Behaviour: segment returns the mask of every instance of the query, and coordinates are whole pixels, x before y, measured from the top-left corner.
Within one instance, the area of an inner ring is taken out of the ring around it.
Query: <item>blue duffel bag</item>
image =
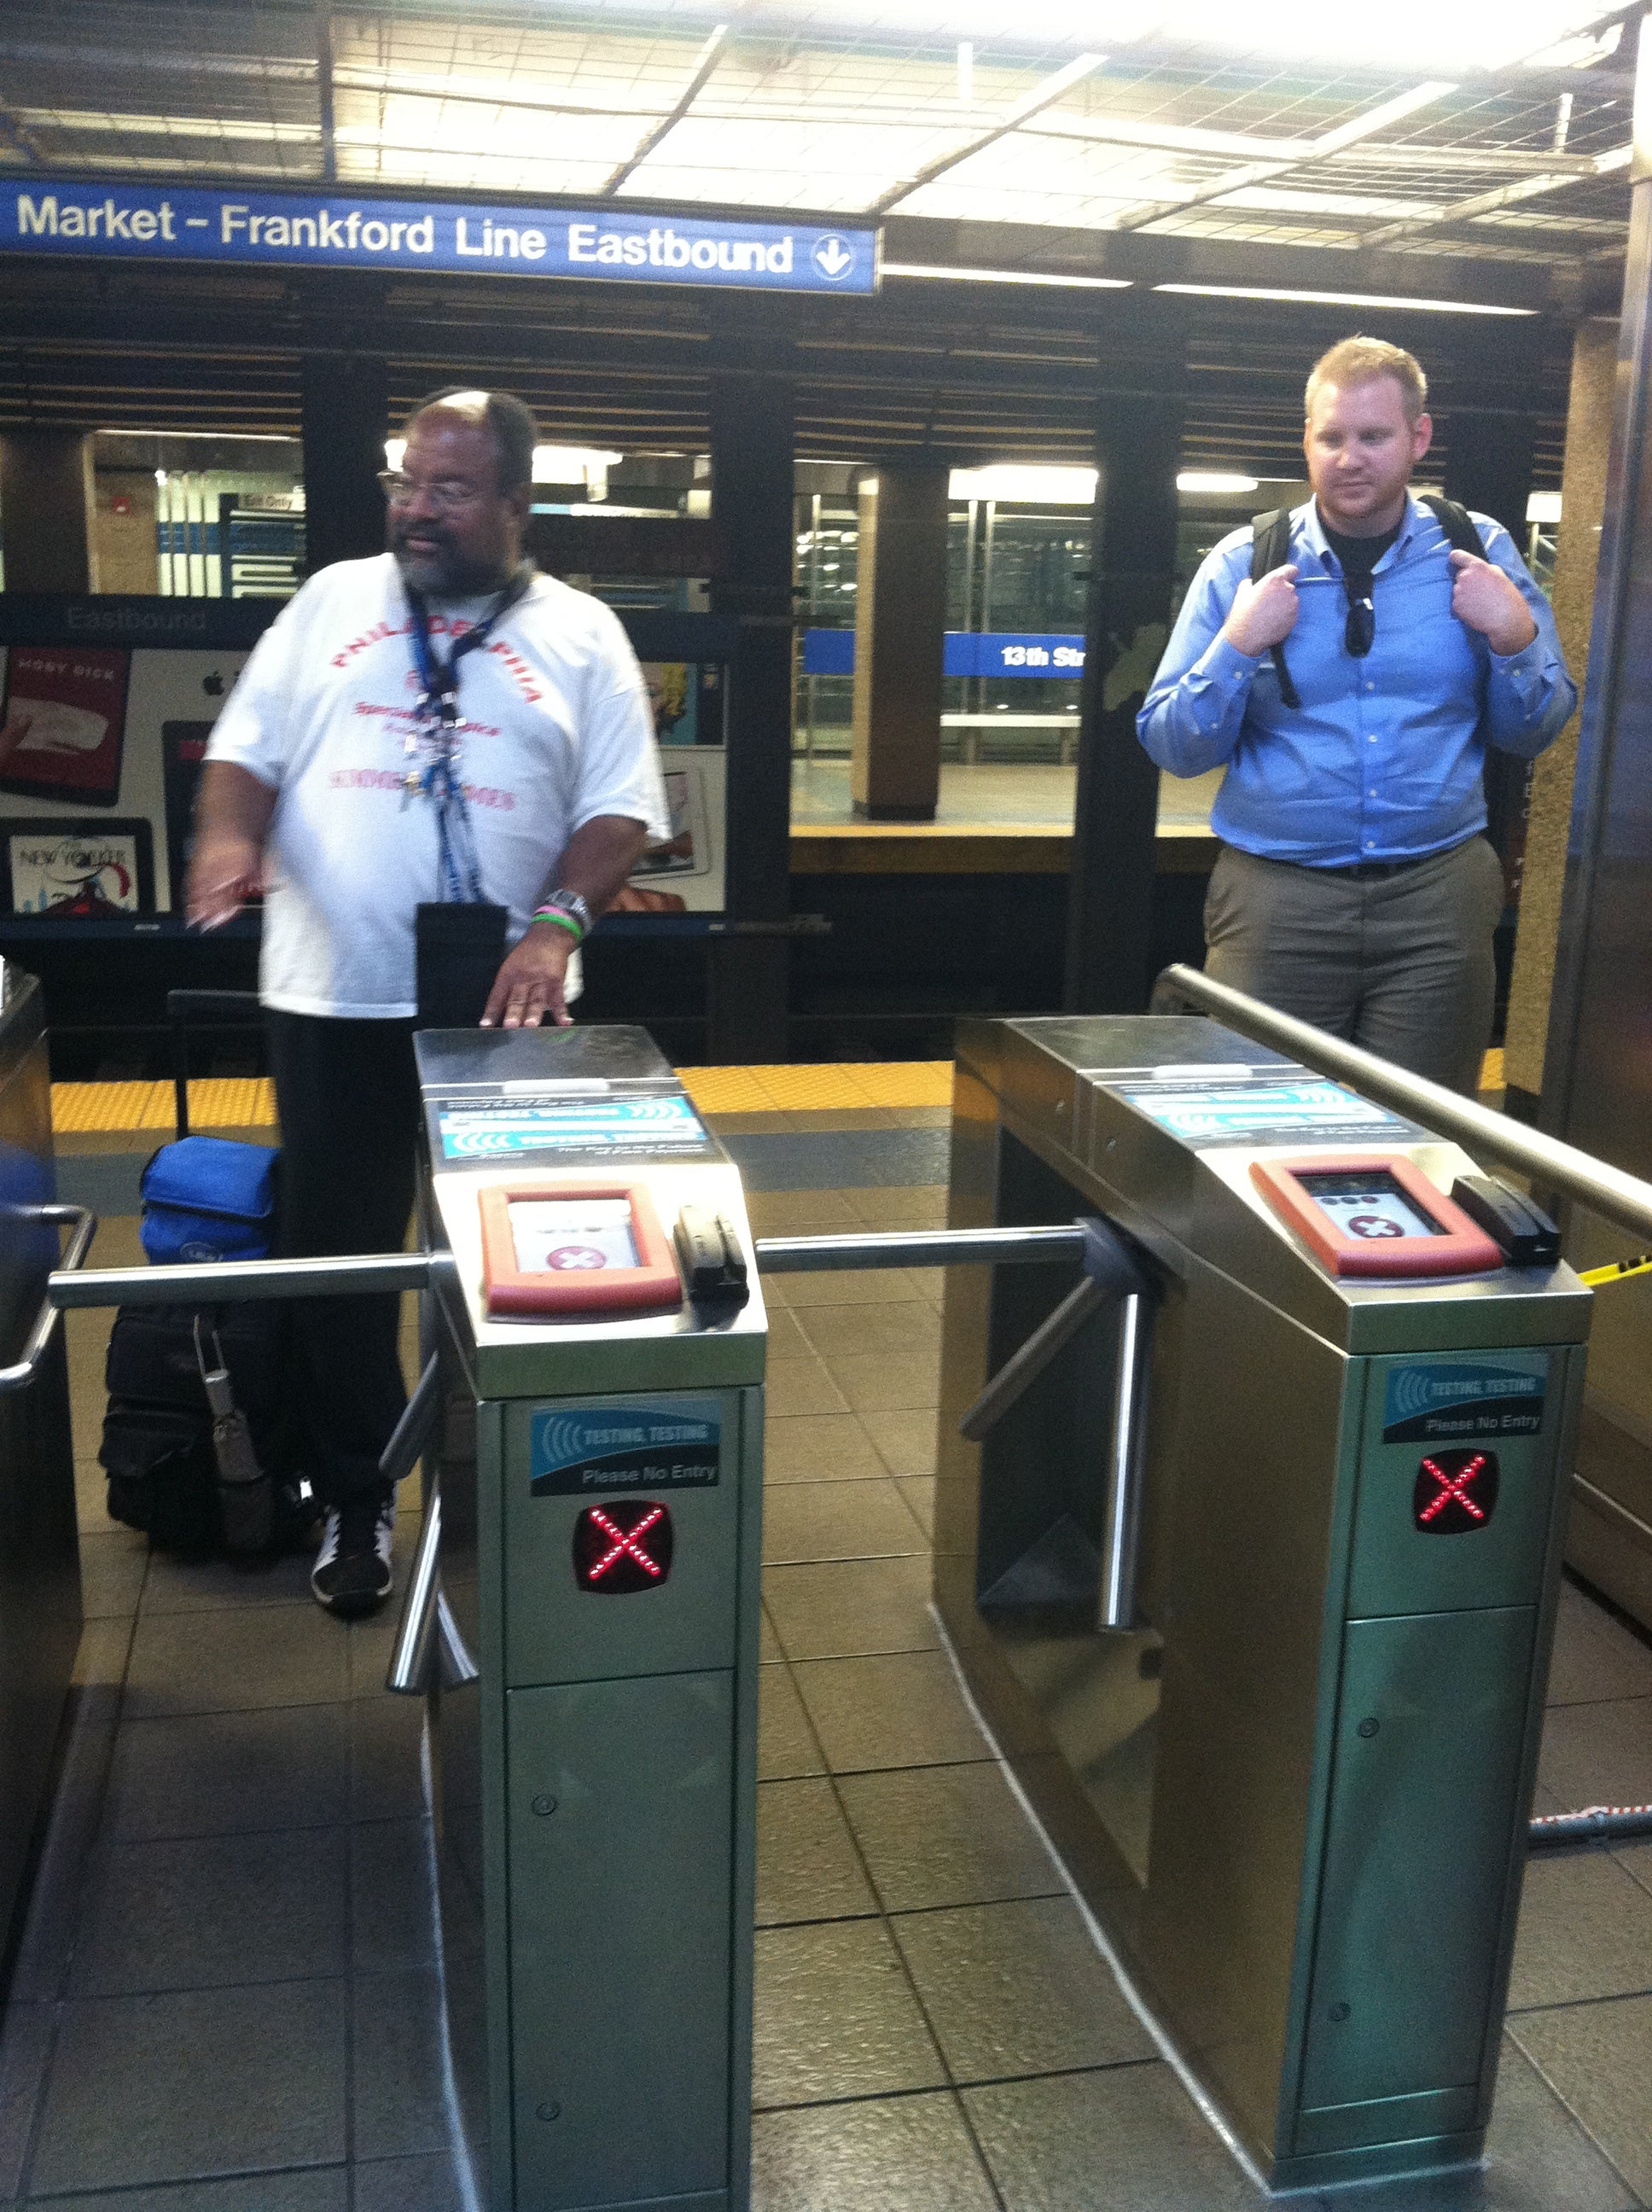
[[[278,1152],[272,1148],[211,1137],[188,1136],[160,1148],[149,1161],[140,1182],[142,1202],[141,1241],[149,1261],[161,1265],[261,1259],[269,1255],[274,1236]]]

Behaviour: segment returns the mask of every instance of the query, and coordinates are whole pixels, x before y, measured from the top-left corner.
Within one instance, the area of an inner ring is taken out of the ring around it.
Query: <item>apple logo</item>
[[[215,698],[223,696],[225,687],[222,676],[216,671],[208,674],[203,678],[202,690],[207,696]]]

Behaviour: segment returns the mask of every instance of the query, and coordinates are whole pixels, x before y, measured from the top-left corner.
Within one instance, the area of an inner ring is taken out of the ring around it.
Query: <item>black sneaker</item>
[[[394,1584],[391,1562],[395,1516],[394,1496],[370,1491],[348,1499],[342,1508],[328,1511],[322,1542],[310,1578],[317,1602],[344,1619],[374,1613],[390,1595]]]

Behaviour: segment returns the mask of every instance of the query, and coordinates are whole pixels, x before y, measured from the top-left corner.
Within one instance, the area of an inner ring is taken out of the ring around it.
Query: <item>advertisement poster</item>
[[[4,750],[0,761],[0,788],[32,798],[63,800],[78,805],[115,806],[119,796],[131,655],[125,650],[78,647],[64,649],[19,647],[9,653],[0,723]]]
[[[10,913],[76,919],[152,914],[155,906],[151,824],[143,819],[100,819],[77,823],[53,817],[27,820],[9,819],[3,824],[5,904]]]
[[[162,765],[167,860],[169,885],[181,885],[185,879],[196,794],[213,722],[167,720],[161,726]]]

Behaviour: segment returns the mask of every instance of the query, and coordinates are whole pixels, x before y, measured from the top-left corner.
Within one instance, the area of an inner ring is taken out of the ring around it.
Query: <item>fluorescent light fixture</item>
[[[1250,493],[1259,489],[1260,479],[1244,473],[1221,471],[1187,471],[1178,474],[1176,483],[1178,492],[1214,495]]]
[[[1089,507],[1094,504],[1097,473],[1093,470],[1073,466],[1002,464],[951,471],[948,495],[953,500],[981,500]]]
[[[605,483],[608,470],[624,459],[621,453],[575,447],[540,445],[534,448],[532,474],[534,483],[571,483],[599,477]]]
[[[1132,288],[1133,280],[1070,273],[1001,270],[898,263],[884,260],[880,264],[882,276],[890,277],[1072,289],[1116,289]]]
[[[1562,519],[1562,494],[1558,491],[1534,491],[1528,497],[1526,511],[1526,519],[1528,524],[1545,525],[1558,525]]]
[[[1539,313],[1535,308],[1417,296],[1296,289],[1167,283],[1154,287],[1160,293],[1299,303],[1337,305],[1366,308],[1525,318]]]
[[[399,438],[386,440],[384,448],[386,467],[393,471],[400,471],[405,450],[406,440]]]

